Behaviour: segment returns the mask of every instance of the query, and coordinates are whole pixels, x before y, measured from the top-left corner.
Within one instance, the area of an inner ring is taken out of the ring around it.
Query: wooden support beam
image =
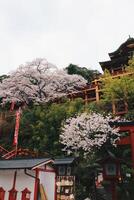
[[[47,195],[44,188],[42,184],[40,184],[40,190],[41,200],[48,200]]]

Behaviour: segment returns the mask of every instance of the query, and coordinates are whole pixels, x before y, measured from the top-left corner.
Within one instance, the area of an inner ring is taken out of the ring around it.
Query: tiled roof
[[[72,158],[65,158],[55,159],[54,164],[54,165],[67,164],[72,164],[74,162],[74,158],[70,157]]]
[[[36,166],[38,166],[42,164],[42,165],[48,163],[48,162],[52,162],[52,159],[50,158],[45,158],[35,159],[31,158],[33,159],[20,159],[4,160],[0,160],[0,170],[5,169],[5,170],[8,169],[29,169],[36,168]]]

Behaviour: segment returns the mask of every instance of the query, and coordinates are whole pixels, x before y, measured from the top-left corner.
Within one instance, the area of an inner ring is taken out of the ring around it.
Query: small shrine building
[[[41,194],[40,195],[48,200],[55,200],[55,180],[56,174],[53,168],[52,167],[53,160],[49,158],[33,159],[34,158],[30,159],[20,159],[4,160],[0,160],[0,200],[35,200],[39,199],[39,193]]]

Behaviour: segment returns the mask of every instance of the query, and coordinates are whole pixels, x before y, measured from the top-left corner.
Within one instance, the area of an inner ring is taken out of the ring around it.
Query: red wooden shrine
[[[119,145],[126,145],[130,144],[131,146],[131,150],[132,164],[132,168],[134,168],[134,122],[118,122],[114,124],[117,126],[119,126],[120,130],[120,132],[128,132],[129,134],[130,135],[126,137],[119,139],[121,140],[116,143]]]
[[[102,165],[103,169],[103,180],[109,181],[110,183],[110,189],[112,196],[112,200],[117,200],[117,197],[116,184],[120,178],[121,177],[120,172],[121,171],[120,168],[122,160],[116,158],[111,156],[106,157],[108,158],[103,159],[100,161],[98,162]]]
[[[118,199],[117,195],[116,186],[117,182],[120,180],[121,176],[120,172],[121,166],[122,161],[124,164],[124,161],[120,159],[113,157],[110,156],[106,158],[101,160],[100,163],[103,168],[103,179],[106,180],[110,181],[110,185],[112,197],[112,200],[116,200]],[[112,126],[119,127],[120,131],[120,133],[124,132],[128,132],[129,134],[129,136],[123,137],[117,142],[117,145],[131,145],[131,154],[132,158],[131,160],[132,164],[132,168],[134,168],[134,122],[113,122],[109,124]]]

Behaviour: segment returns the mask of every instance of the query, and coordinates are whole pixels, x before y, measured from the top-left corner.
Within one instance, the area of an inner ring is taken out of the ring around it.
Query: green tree
[[[47,105],[45,105],[33,106],[32,108],[28,108],[24,110],[21,118],[21,124],[19,138],[19,146],[23,147],[24,148],[29,148],[36,151],[41,153],[46,152],[51,155],[53,156],[57,156],[64,153],[61,150],[61,145],[59,142],[59,137],[62,121],[75,114],[76,113],[81,112],[84,108],[84,104],[82,100],[80,99],[75,99],[77,100],[71,102],[69,101],[59,104],[55,103]]]
[[[80,67],[76,65],[72,64],[71,64],[67,67],[66,68],[66,69],[69,75],[70,74],[76,74],[80,75],[85,78],[88,82],[88,83],[92,83],[90,82],[97,78],[100,74],[100,72],[96,70],[87,69],[86,67]]]
[[[9,78],[9,76],[7,75],[2,75],[1,74],[0,79],[1,84],[4,79]]]
[[[126,71],[128,75],[121,75],[115,78],[107,71],[105,73],[102,79],[103,91],[103,98],[105,102],[114,102],[118,101],[119,102],[123,101],[128,109],[129,110],[133,109],[134,105],[134,59],[130,61],[129,60],[129,64],[130,65],[126,66]]]

